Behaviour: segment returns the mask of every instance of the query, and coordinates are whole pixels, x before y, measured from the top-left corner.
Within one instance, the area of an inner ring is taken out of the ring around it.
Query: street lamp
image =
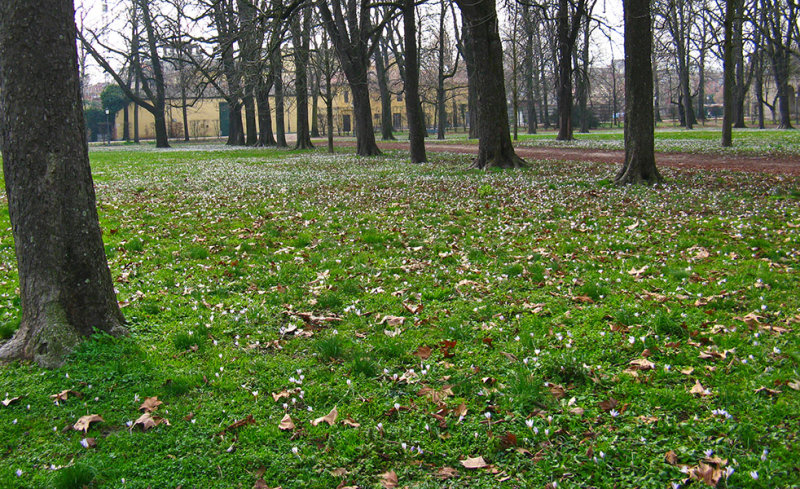
[[[107,145],[110,145],[111,135],[110,130],[110,126],[109,117],[110,111],[109,109],[105,109],[106,121]]]

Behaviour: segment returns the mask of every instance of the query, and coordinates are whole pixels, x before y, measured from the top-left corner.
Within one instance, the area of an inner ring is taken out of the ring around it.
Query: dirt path
[[[671,168],[692,169],[726,170],[744,172],[755,172],[789,176],[800,176],[800,157],[719,155],[680,153],[665,153],[657,152],[656,157],[657,165]],[[575,148],[531,147],[516,147],[517,154],[526,159],[540,159],[585,161],[616,165],[622,165],[624,158],[624,151]],[[426,150],[432,152],[447,152],[465,154],[477,154],[478,144],[464,144],[442,143],[426,141]],[[408,150],[408,144],[404,142],[379,142],[379,148],[387,150]],[[337,141],[336,146],[355,146],[355,141]]]

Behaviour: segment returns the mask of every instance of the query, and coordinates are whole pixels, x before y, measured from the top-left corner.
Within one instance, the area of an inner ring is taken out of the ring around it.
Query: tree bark
[[[19,273],[19,285],[22,313],[20,328],[12,339],[0,347],[0,360],[30,359],[47,368],[60,366],[79,341],[97,330],[118,336],[126,333],[103,247],[89,162],[80,91],[73,4],[70,0],[28,0],[24,2],[0,2],[0,95],[3,109],[0,124],[5,182]]]
[[[309,124],[308,103],[308,67],[311,21],[311,9],[303,9],[295,12],[291,25],[293,45],[295,76],[296,108],[297,122],[296,127],[297,141],[294,149],[310,149],[314,147],[311,141]]]
[[[160,57],[158,53],[158,40],[155,30],[148,3],[144,0],[138,0],[141,8],[143,21],[147,36],[148,46],[150,53],[150,61],[155,87],[156,94],[153,99],[156,142],[156,147],[161,148],[165,148],[169,147],[168,136],[166,125],[165,108],[165,86]]]
[[[380,43],[374,54],[375,61],[376,73],[379,90],[381,107],[381,136],[382,140],[395,140],[393,133],[392,121],[391,96],[388,84],[387,61],[383,43]]]
[[[535,85],[535,76],[538,81],[538,74],[534,75],[534,59],[533,42],[534,38],[533,29],[533,22],[530,16],[530,7],[527,3],[523,5],[523,13],[524,31],[526,36],[524,56],[525,76],[526,105],[527,119],[527,130],[528,134],[536,134],[537,130],[536,102],[538,91]]]
[[[573,104],[572,59],[573,51],[584,13],[585,0],[577,0],[574,15],[570,15],[570,0],[559,0],[557,36],[558,42],[558,70],[559,74],[558,95],[559,129],[557,140],[573,140],[572,114]]]
[[[475,60],[482,60],[482,69],[477,70],[476,87],[478,102],[478,122],[479,146],[478,155],[473,164],[474,168],[484,169],[495,168],[516,168],[525,166],[525,162],[517,156],[511,143],[503,68],[502,42],[500,38],[495,0],[456,0],[462,11],[471,38]]]
[[[419,72],[418,51],[416,35],[415,0],[404,0],[403,9],[404,48],[405,84],[405,101],[409,134],[410,154],[412,163],[422,163],[427,161],[424,139],[425,131],[419,94]]]
[[[462,32],[463,54],[467,71],[468,83],[467,89],[468,91],[468,116],[469,128],[468,139],[474,139],[478,137],[478,114],[477,83],[478,71],[474,54],[474,48],[472,36],[467,26],[467,21],[462,11]]]
[[[283,60],[280,45],[273,54],[272,67],[274,75],[275,109],[275,126],[277,146],[280,148],[284,148],[288,147],[286,140],[285,119],[283,80]]]
[[[258,107],[259,137],[257,145],[262,147],[269,146],[276,146],[276,141],[273,132],[271,110],[269,98],[269,94],[272,88],[273,82],[272,75],[260,77],[257,87],[256,95]]]
[[[625,132],[625,164],[616,176],[615,183],[619,185],[644,182],[655,183],[660,181],[661,177],[656,167],[654,153],[653,82],[651,59],[652,43],[650,8],[650,0],[627,0],[623,3],[624,13],[624,23],[625,77],[626,84],[625,99],[626,103]]]
[[[732,147],[732,128],[735,108],[733,103],[734,95],[734,85],[736,84],[733,36],[734,23],[737,0],[730,0],[725,3],[723,57],[723,76],[724,80],[723,93],[723,115],[721,141],[721,146],[726,147]]]

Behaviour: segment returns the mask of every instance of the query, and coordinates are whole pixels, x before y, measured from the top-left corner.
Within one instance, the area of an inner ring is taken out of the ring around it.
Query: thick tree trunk
[[[102,241],[90,168],[80,94],[72,0],[28,0],[24,2],[0,2],[0,95],[3,109],[0,124],[5,182],[18,266],[22,319],[17,334],[0,348],[0,360],[31,359],[45,367],[57,367],[84,336],[100,331],[116,335],[125,334],[122,315],[117,303]]]
[[[228,115],[229,119],[229,136],[226,144],[233,146],[243,146],[245,142],[244,128],[242,122],[242,106],[239,102],[233,103],[229,102],[229,111]]]
[[[580,84],[579,95],[579,106],[581,111],[580,128],[580,133],[589,133],[589,125],[588,102],[590,95],[590,83],[589,74],[590,54],[589,50],[590,32],[590,24],[591,20],[588,17],[584,22],[583,45],[581,51],[581,71],[579,75]]]
[[[462,12],[462,29],[463,55],[466,67],[468,79],[468,115],[469,129],[468,138],[473,139],[479,137],[478,130],[478,114],[477,81],[477,73],[478,69],[474,54],[474,43],[468,28],[467,27],[467,20]]]
[[[269,93],[273,84],[271,75],[267,80],[262,79],[259,83],[257,89],[258,118],[259,122],[259,135],[258,146],[276,146],[276,141],[273,132],[271,110],[269,98]]]
[[[412,163],[422,163],[427,161],[424,139],[425,131],[419,94],[419,74],[418,51],[416,35],[415,6],[415,0],[404,0],[403,9],[403,21],[405,52],[405,103],[406,107],[411,159]]]
[[[350,86],[353,98],[353,106],[357,143],[357,155],[362,156],[371,156],[382,154],[376,145],[368,85],[367,80],[366,69],[362,75],[353,74],[353,80],[361,79],[364,82],[350,82]]]
[[[327,115],[326,113],[327,125],[327,144],[328,152],[332,154],[334,153],[334,142],[333,119],[333,98],[329,95],[326,100],[326,107]],[[330,80],[328,80],[328,94],[330,94]]]
[[[615,184],[625,184],[646,182],[651,183],[659,182],[661,177],[656,167],[654,153],[653,82],[651,59],[652,41],[649,0],[625,0],[624,5],[624,18],[625,32],[624,36],[626,96],[625,139],[625,164],[615,177]]]
[[[734,86],[736,82],[733,37],[734,22],[736,9],[737,0],[731,0],[726,3],[724,22],[723,65],[723,76],[724,80],[723,93],[723,115],[721,141],[721,146],[726,147],[732,147],[732,128],[735,108],[733,103],[734,95]]]
[[[310,149],[314,147],[310,138],[308,106],[308,77],[309,39],[311,28],[311,9],[304,9],[296,12],[291,23],[291,29],[294,46],[293,52],[294,56],[296,103],[297,126],[296,130],[297,138],[295,149]]]
[[[472,166],[481,169],[498,168],[515,168],[524,166],[525,162],[517,156],[511,143],[504,78],[502,44],[500,37],[495,0],[456,0],[465,18],[472,42],[474,58],[482,60],[482,69],[477,70],[476,83],[479,110],[478,115],[479,153]]]
[[[144,0],[139,0],[144,24],[148,39],[148,45],[150,53],[150,63],[152,71],[156,94],[153,101],[156,142],[156,147],[161,148],[169,148],[168,136],[165,113],[166,106],[165,101],[165,86],[160,58],[158,52],[158,39],[155,30],[149,7]]]
[[[572,45],[569,41],[569,16],[567,0],[559,0],[558,23],[558,99],[559,131],[556,140],[573,140],[572,114],[573,91],[572,80]]]

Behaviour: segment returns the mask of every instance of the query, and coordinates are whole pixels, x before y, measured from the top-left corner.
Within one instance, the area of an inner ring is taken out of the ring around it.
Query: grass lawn
[[[773,176],[662,170],[669,182],[663,186],[618,188],[610,184],[613,168],[579,163],[536,162],[528,170],[485,173],[465,170],[470,157],[431,154],[432,164],[411,165],[402,154],[375,158],[209,147],[168,151],[96,150],[91,153],[107,254],[131,335],[121,341],[99,336],[84,343],[63,368],[51,372],[23,362],[0,368],[0,487],[273,488],[395,487],[480,487],[682,487],[705,477],[723,488],[797,487],[800,446],[800,293],[800,180]],[[20,312],[12,237],[4,194],[0,199],[0,337],[13,335]],[[145,431],[134,422],[160,400],[151,416],[168,420]],[[82,432],[72,428],[86,414],[103,417]]]

